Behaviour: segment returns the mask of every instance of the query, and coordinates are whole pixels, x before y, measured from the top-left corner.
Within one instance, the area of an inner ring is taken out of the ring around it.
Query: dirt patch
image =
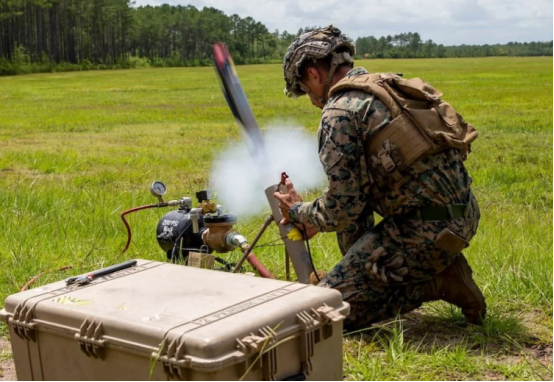
[[[518,315],[501,317],[495,316],[489,317],[489,322],[482,326],[466,325],[462,319],[447,319],[429,314],[420,310],[416,310],[403,317],[403,328],[406,341],[421,344],[424,351],[426,347],[441,346],[450,346],[454,344],[472,344],[469,348],[477,354],[489,356],[520,354],[523,350],[538,359],[543,359],[547,362],[552,360],[552,330],[550,326],[544,324],[545,314],[538,311],[529,312],[524,315]]]
[[[508,379],[501,373],[494,371],[486,371],[484,374],[484,380],[491,381],[504,381]]]
[[[469,356],[480,358],[481,365],[490,365],[480,370],[480,378],[488,380],[510,380],[515,378],[510,372],[510,368],[520,364],[534,379],[545,380],[552,380],[553,348],[551,324],[545,324],[549,317],[539,311],[533,311],[511,316],[490,316],[485,325],[481,326],[465,325],[462,316],[449,318],[437,316],[421,310],[416,310],[401,317],[401,327],[404,342],[413,346],[417,346],[418,353],[433,353],[436,349],[452,347],[458,345],[466,349]],[[358,339],[366,346],[374,346],[381,338],[391,336],[390,330],[393,325],[389,322],[381,326],[376,324],[373,330],[369,330],[360,334],[356,334],[352,337]],[[454,375],[451,379],[458,379],[461,375]],[[346,352],[350,350],[347,341]],[[375,351],[379,351],[377,344]]]
[[[553,364],[553,348],[552,344],[547,345],[539,344],[541,345],[532,346],[531,351],[534,355],[535,358],[541,362],[544,366],[548,366]]]
[[[12,356],[12,352],[10,343],[8,340],[0,338],[0,381],[13,381],[17,380],[14,362]]]

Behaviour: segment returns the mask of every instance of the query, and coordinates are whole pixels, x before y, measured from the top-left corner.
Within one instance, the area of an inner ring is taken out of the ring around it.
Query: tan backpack
[[[465,122],[452,106],[440,98],[443,94],[419,78],[405,79],[393,73],[370,73],[353,77],[346,77],[337,83],[330,91],[330,96],[345,89],[359,89],[373,94],[391,111],[392,121],[366,144],[366,155],[375,160],[380,161],[384,168],[397,182],[402,177],[397,168],[411,165],[416,160],[424,155],[438,152],[451,147],[458,149],[463,159],[467,159],[471,144],[477,137],[478,133],[472,125]],[[395,159],[391,153],[391,145],[400,156],[401,164]]]

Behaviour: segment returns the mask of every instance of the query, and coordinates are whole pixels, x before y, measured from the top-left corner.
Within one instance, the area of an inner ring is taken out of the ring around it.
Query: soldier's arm
[[[322,231],[337,231],[354,232],[357,228],[357,219],[367,205],[367,194],[363,191],[368,189],[369,179],[365,168],[362,169],[363,147],[359,131],[356,125],[355,116],[346,110],[338,109],[328,109],[323,113],[320,129],[320,140],[319,155],[328,179],[329,185],[320,197],[312,202],[299,204],[294,206],[294,220],[298,222],[310,223]]]

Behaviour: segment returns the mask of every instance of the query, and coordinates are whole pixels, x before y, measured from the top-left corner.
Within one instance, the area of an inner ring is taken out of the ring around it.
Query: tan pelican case
[[[0,315],[8,323],[17,375],[20,380],[332,380],[342,380],[342,320],[350,309],[337,291],[313,286],[150,261],[140,260],[136,266],[97,279],[85,286],[67,285],[62,281],[9,296]]]

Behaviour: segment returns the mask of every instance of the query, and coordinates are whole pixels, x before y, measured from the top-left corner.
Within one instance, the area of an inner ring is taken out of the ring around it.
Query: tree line
[[[210,6],[200,10],[192,6],[169,5],[133,7],[130,0],[1,0],[0,5],[0,74],[12,74],[28,71],[72,70],[148,66],[195,66],[211,64],[211,47],[215,42],[222,41],[226,43],[236,63],[260,63],[280,59],[288,46],[297,35],[279,31],[269,32],[266,26],[250,17],[242,18],[236,14],[229,16]]]
[[[144,66],[190,66],[211,65],[211,44],[220,41],[225,42],[237,64],[280,62],[287,48],[294,38],[311,28],[300,29],[295,33],[269,31],[266,26],[250,17],[243,18],[235,14],[229,16],[217,9],[210,7],[199,9],[193,6],[169,5],[134,7],[131,0],[1,0],[0,5],[0,75],[35,72],[139,67]],[[512,43],[504,45],[466,46],[448,46],[438,45],[429,40],[423,42],[418,33],[408,33],[381,38],[363,37],[356,40],[358,57],[377,58],[446,57],[502,55],[552,55],[552,43]]]
[[[547,42],[532,42],[526,43],[510,42],[506,44],[445,46],[441,44],[437,44],[431,40],[423,41],[419,33],[415,33],[410,32],[396,35],[377,38],[372,36],[357,38],[356,43],[357,55],[366,58],[432,58],[465,57],[510,56],[553,56],[553,41]]]

